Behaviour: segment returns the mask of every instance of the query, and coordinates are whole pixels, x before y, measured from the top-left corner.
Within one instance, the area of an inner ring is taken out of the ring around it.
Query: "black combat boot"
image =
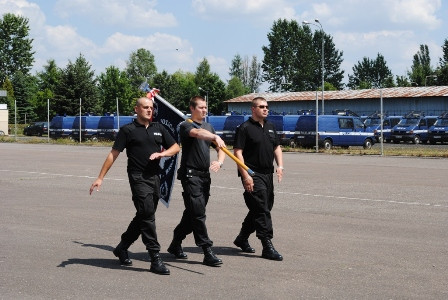
[[[170,245],[168,249],[167,248],[168,253],[172,254],[173,255],[177,258],[180,259],[187,259],[188,257],[186,253],[184,253],[180,242],[173,240]]]
[[[250,253],[255,253],[255,249],[251,247],[249,243],[248,244],[248,239],[241,236],[241,235],[242,234],[238,235],[234,241],[234,243],[236,246],[241,248],[243,252]]]
[[[217,257],[216,256],[213,252],[211,248],[212,247],[207,246],[203,247],[204,255],[203,265],[213,266],[217,266],[221,264],[222,264],[222,260]]]
[[[158,251],[149,251],[150,258],[151,262],[150,271],[151,272],[162,275],[169,275],[170,273],[169,269],[167,268],[162,260]]]
[[[114,255],[119,258],[120,264],[126,266],[130,266],[132,265],[132,261],[129,259],[128,252],[127,250],[129,246],[125,245],[125,244],[122,240],[113,251]]]
[[[263,247],[262,253],[262,257],[267,259],[281,261],[283,260],[282,254],[281,256],[275,249],[270,239],[264,239],[262,240],[261,240]]]

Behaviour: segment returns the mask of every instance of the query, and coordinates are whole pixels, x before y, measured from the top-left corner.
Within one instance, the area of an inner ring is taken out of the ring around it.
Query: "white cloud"
[[[436,12],[440,9],[441,5],[441,0],[397,0],[388,2],[389,6],[388,12],[392,21],[396,23],[411,23],[416,24],[423,25],[430,29],[435,29],[441,26],[442,22],[435,16]]]
[[[43,64],[41,59],[38,61],[42,64],[35,64],[34,69],[40,69],[50,59],[54,59],[59,67],[65,68],[69,60],[73,62],[82,54],[90,63],[97,57],[95,55],[97,48],[96,44],[92,41],[79,35],[74,27],[66,26],[46,26],[44,33],[45,35],[42,41],[40,52],[38,58],[43,56],[47,58]]]
[[[206,19],[218,19],[222,20],[237,19],[241,18],[243,16],[249,15],[253,23],[257,23],[261,20],[265,21],[267,20],[271,21],[274,19],[282,18],[289,19],[295,18],[296,13],[292,5],[287,2],[289,1],[279,0],[229,0],[225,1],[219,0],[193,0],[192,5],[196,12]]]
[[[45,15],[37,4],[29,2],[25,0],[0,0],[0,15],[7,13],[11,13],[23,16],[29,19],[29,25],[31,30],[38,32],[44,25],[46,21]]]
[[[76,16],[93,21],[98,24],[117,25],[127,28],[149,28],[172,27],[177,25],[176,19],[172,13],[161,13],[154,9],[157,3],[156,1],[138,0],[131,1],[111,0],[98,0],[94,1],[88,0],[61,0],[56,3],[55,9],[61,17],[66,18]]]

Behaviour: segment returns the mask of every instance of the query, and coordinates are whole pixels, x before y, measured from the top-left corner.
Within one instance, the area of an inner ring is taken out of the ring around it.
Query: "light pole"
[[[322,80],[322,114],[324,114],[324,35],[325,35],[321,22],[317,19],[315,19],[315,23],[309,23],[311,22],[305,21],[304,21],[301,23],[308,25],[312,25],[320,27],[322,34],[322,43],[321,58]],[[320,25],[319,26],[315,24],[316,23]]]
[[[425,77],[425,88],[427,85],[427,78],[437,78],[437,75],[429,75]]]
[[[198,89],[204,92],[206,92],[206,99],[207,113],[207,117],[209,113],[207,112],[209,112],[208,101],[208,91],[203,89],[204,88],[198,87]]]

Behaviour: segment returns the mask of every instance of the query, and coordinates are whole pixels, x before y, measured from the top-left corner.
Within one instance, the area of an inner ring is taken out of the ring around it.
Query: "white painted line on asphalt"
[[[84,175],[84,176],[79,175],[63,174],[52,173],[40,172],[24,171],[4,170],[0,170],[0,172],[6,172],[21,173],[39,175],[48,175],[52,176],[69,177],[81,178],[96,179],[97,177],[88,176]],[[128,179],[114,178],[110,178],[106,177],[105,180],[124,181]]]
[[[439,207],[448,208],[448,206],[439,204],[428,203],[414,202],[394,201],[394,200],[372,199],[367,198],[347,197],[343,196],[327,195],[301,193],[293,192],[295,193],[287,192],[281,192],[277,191],[276,193],[282,194],[293,195],[297,195],[315,197],[331,198],[336,199],[350,200],[361,201],[380,202],[385,203],[398,204],[409,205],[424,206]]]
[[[311,194],[309,193],[287,192],[275,191],[279,194],[293,195],[297,195],[313,197],[329,198],[347,200],[363,201],[378,202],[386,203],[407,205],[426,206],[437,207],[448,208],[448,206],[439,204],[427,203],[413,202],[409,202],[389,200],[375,199],[364,198],[350,197],[330,195]],[[0,172],[9,172],[30,174],[45,175],[67,177],[86,178],[91,179],[95,179],[98,177],[75,175],[40,172],[24,171],[4,170],[0,170]],[[223,189],[234,190],[244,190],[241,188],[232,188],[228,187],[216,186],[212,185],[211,187]],[[107,178],[106,176],[105,180],[124,181],[128,179],[116,178]]]

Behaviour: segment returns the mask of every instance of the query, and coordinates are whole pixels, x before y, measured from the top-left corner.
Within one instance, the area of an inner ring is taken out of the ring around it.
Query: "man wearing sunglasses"
[[[280,261],[284,258],[277,252],[272,243],[273,233],[273,226],[270,212],[273,206],[274,200],[273,174],[274,170],[273,162],[275,158],[277,166],[276,171],[278,182],[281,182],[283,174],[283,165],[282,152],[277,134],[275,130],[274,124],[266,120],[269,111],[266,99],[261,97],[257,97],[252,100],[252,116],[237,128],[234,143],[234,152],[235,156],[245,163],[251,169],[256,173],[252,177],[242,167],[238,166],[238,174],[241,178],[242,183],[245,190],[243,195],[249,211],[242,224],[241,230],[234,242],[235,245],[241,248],[243,252],[254,253],[255,249],[251,247],[248,241],[249,235],[256,231],[256,236],[260,239],[263,247],[262,253],[262,257],[267,259]]]

